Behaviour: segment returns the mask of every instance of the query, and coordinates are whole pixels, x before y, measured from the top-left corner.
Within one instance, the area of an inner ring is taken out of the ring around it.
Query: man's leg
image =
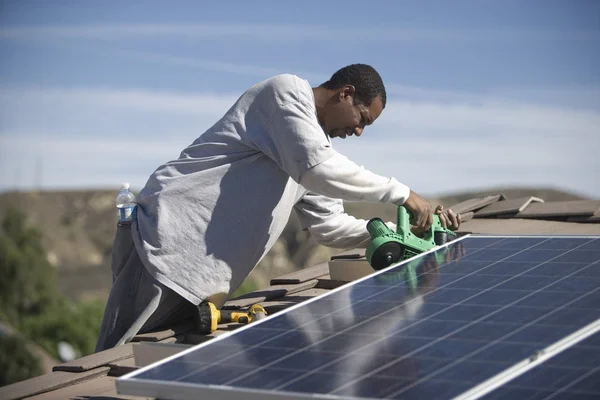
[[[122,225],[117,228],[113,249],[112,261],[113,283],[106,307],[96,348],[96,352],[127,343],[138,333],[152,330],[168,324],[174,323],[194,314],[196,307],[173,291],[155,280],[147,271],[138,255],[132,238],[130,225]]]

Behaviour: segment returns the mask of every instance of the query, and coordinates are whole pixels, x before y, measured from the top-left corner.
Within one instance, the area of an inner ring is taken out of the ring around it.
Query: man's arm
[[[312,237],[320,244],[328,247],[345,249],[358,248],[366,248],[371,238],[366,227],[368,221],[351,216],[345,212],[342,200],[330,198],[316,193],[309,192],[295,206],[295,210],[299,218],[302,228],[308,230]],[[442,225],[452,230],[458,230],[461,222],[460,218],[450,210],[444,210],[442,206],[438,206],[435,211],[442,221]],[[422,236],[423,232],[417,226],[412,226],[411,231],[418,236]],[[393,222],[387,221],[386,225],[395,232],[397,227]]]
[[[358,248],[366,248],[370,239],[370,236],[366,228],[367,220],[356,218],[347,214],[344,209],[342,200],[335,199],[318,194],[310,192],[305,195],[303,199],[295,205],[295,210],[299,218],[302,228],[308,230],[312,237],[320,244],[328,247],[345,249]],[[387,224],[391,229],[395,230],[396,226],[389,221]]]

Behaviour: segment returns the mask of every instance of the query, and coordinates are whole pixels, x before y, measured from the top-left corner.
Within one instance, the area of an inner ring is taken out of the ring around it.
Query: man
[[[236,290],[280,236],[292,212],[296,212],[302,224],[320,244],[337,248],[365,247],[369,239],[365,221],[344,214],[342,200],[380,202],[404,205],[413,212],[415,232],[423,232],[431,226],[433,212],[429,203],[396,179],[379,176],[353,163],[332,148],[331,138],[362,135],[364,129],[379,117],[386,105],[386,92],[380,76],[370,65],[356,64],[342,68],[320,87],[312,88],[307,81],[293,75],[279,75],[256,84],[242,95],[223,117],[185,149],[178,158],[159,167],[151,176],[138,197],[137,218],[130,226],[120,226],[115,237],[112,265],[114,281],[108,301],[96,350],[101,350],[128,342],[139,332],[150,330],[192,315],[200,302],[208,300],[220,308],[231,293]],[[451,213],[447,215],[438,207],[444,223],[455,230],[461,221]]]

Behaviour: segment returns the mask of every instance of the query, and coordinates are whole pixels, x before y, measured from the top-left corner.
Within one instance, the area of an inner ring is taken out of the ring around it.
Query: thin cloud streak
[[[357,41],[418,42],[441,42],[454,41],[469,42],[529,40],[539,41],[568,40],[597,40],[600,36],[600,32],[595,30],[566,31],[550,31],[517,29],[511,30],[487,29],[474,29],[470,30],[457,28],[431,29],[389,27],[370,28],[369,35],[355,35],[356,31],[347,27],[303,24],[256,24],[222,23],[213,23],[183,24],[168,23],[105,25],[98,24],[82,25],[50,25],[6,26],[0,29],[0,38],[37,40],[51,37],[77,39],[111,39],[183,36],[197,40],[233,37],[245,40],[260,40],[265,42],[296,41],[318,41],[329,40],[334,41],[345,35],[353,35]]]
[[[288,72],[282,68],[267,67],[248,64],[226,62],[217,60],[205,59],[190,57],[166,55],[158,53],[138,51],[130,51],[126,50],[117,52],[123,56],[146,62],[155,62],[170,65],[198,68],[203,70],[247,76],[252,76],[263,79],[272,76]],[[324,82],[327,78],[323,75],[308,73],[304,74],[295,70],[296,75],[301,75],[306,79],[314,79],[320,77]]]
[[[5,86],[0,88],[0,102],[3,106],[18,105],[22,108],[27,107],[33,102],[47,104],[61,104],[93,106],[133,109],[147,111],[158,111],[179,114],[188,114],[192,113],[213,114],[220,112],[229,107],[236,101],[239,95],[232,95],[213,93],[188,93],[164,91],[158,91],[139,89],[127,89],[72,87],[68,88],[60,87],[53,88],[39,87]]]

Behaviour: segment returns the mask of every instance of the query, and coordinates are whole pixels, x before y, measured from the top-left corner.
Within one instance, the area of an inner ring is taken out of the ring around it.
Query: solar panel
[[[597,364],[584,367],[583,373],[597,378],[600,361],[600,347],[595,335],[578,344],[583,337],[600,329],[600,237],[484,237],[470,236],[453,242],[442,248],[376,273],[326,294],[120,378],[116,381],[119,393],[170,398],[237,397],[242,394],[245,399],[290,398],[432,398],[502,396],[509,390],[535,390],[537,384],[519,386],[529,374],[544,374],[554,361],[565,357],[565,368],[579,369],[577,351],[584,345]],[[531,361],[566,338],[572,338],[561,354],[539,365]],[[520,365],[526,366],[509,381],[517,386],[499,385],[497,380]],[[587,385],[584,393],[600,394],[597,387]],[[493,391],[477,389],[485,382],[492,382]]]

